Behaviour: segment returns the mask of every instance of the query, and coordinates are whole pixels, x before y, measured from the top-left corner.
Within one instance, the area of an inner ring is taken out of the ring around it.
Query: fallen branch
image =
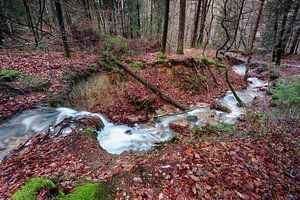
[[[165,94],[157,87],[151,84],[144,79],[140,76],[136,74],[130,70],[125,66],[118,62],[115,63],[115,64],[129,74],[145,86],[154,93],[158,95],[167,102],[173,105],[182,110],[187,110],[188,108],[180,103],[173,99],[169,96]]]

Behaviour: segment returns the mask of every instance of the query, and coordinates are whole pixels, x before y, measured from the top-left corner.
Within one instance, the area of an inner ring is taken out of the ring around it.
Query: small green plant
[[[11,70],[3,69],[5,70],[1,70],[0,75],[0,80],[2,79],[6,81],[9,81],[14,80],[21,75],[23,74],[19,71],[15,70]]]
[[[98,65],[95,63],[88,65],[88,69],[90,72],[94,72],[97,71]]]
[[[131,62],[130,65],[132,68],[137,68],[141,67],[141,64],[137,62]]]
[[[219,123],[215,125],[209,125],[204,127],[204,130],[208,132],[217,133],[226,133],[231,134],[235,129],[234,125],[229,123],[225,123],[221,122],[222,123]]]
[[[274,101],[278,103],[280,105],[285,108],[294,108],[294,110],[298,110],[299,112],[300,106],[300,77],[298,76],[297,75],[291,83],[285,82],[280,82],[275,86],[275,90],[273,96]]]
[[[55,189],[56,187],[56,185],[50,180],[46,178],[31,178],[22,188],[22,189],[17,192],[12,196],[11,200],[36,200],[37,198],[37,194],[38,190],[46,188],[51,189]]]
[[[157,56],[159,60],[165,60],[166,58],[164,54],[160,51],[158,51],[157,53],[156,51],[156,56]]]

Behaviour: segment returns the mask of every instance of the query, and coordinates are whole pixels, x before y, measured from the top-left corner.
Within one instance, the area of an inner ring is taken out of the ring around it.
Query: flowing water
[[[55,125],[59,124],[65,119],[80,119],[86,117],[92,117],[100,120],[104,123],[104,128],[98,132],[98,140],[101,147],[111,154],[120,154],[126,151],[146,151],[151,149],[160,143],[171,139],[175,135],[169,127],[170,123],[182,123],[191,127],[198,126],[213,122],[222,121],[230,123],[234,123],[238,116],[246,112],[244,108],[239,107],[231,91],[228,91],[224,97],[219,100],[221,104],[229,108],[233,112],[227,113],[207,108],[209,107],[193,108],[187,112],[163,116],[159,116],[147,124],[137,124],[132,127],[125,125],[119,125],[111,123],[101,114],[75,110],[70,108],[50,108],[42,107],[25,111],[12,117],[11,119],[0,125],[0,160],[19,144],[38,132],[42,132],[51,131]],[[265,82],[256,78],[248,78],[249,84],[246,90],[237,93],[245,103],[250,103],[257,96],[264,96],[265,94],[261,89],[267,85]],[[245,71],[245,66],[233,66],[233,70],[240,75],[244,75]],[[63,129],[63,135],[70,133],[73,126]]]

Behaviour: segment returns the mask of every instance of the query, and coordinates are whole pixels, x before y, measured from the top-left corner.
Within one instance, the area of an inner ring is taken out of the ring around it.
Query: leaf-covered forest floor
[[[155,150],[144,153],[126,153],[119,156],[108,154],[100,147],[98,141],[94,138],[76,133],[54,140],[42,140],[40,134],[33,137],[30,144],[26,149],[14,151],[11,157],[1,162],[0,167],[0,199],[7,199],[23,185],[30,177],[48,177],[55,181],[59,187],[66,192],[71,191],[75,186],[88,181],[107,181],[114,185],[113,192],[118,199],[238,199],[293,199],[300,198],[300,161],[299,137],[300,129],[297,119],[276,118],[271,114],[270,97],[259,100],[255,107],[249,109],[249,114],[231,130],[226,131],[215,129],[190,130],[186,127],[176,125],[172,127],[177,133],[175,139],[162,145]],[[15,113],[29,108],[67,90],[69,86],[64,77],[65,70],[75,69],[86,70],[89,64],[95,63],[99,58],[96,54],[86,53],[73,53],[71,59],[64,58],[63,53],[53,52],[35,52],[25,53],[0,50],[1,69],[15,69],[27,74],[39,76],[49,81],[49,89],[11,96],[0,90],[0,117],[3,119]],[[113,95],[113,104],[107,105],[98,102],[89,107],[90,111],[102,113],[113,122],[124,123],[130,123],[147,120],[156,113],[145,116],[143,110],[136,110],[131,100],[148,97],[153,99],[153,108],[164,113],[173,112],[174,108],[149,92],[146,88],[129,76],[118,75],[119,72],[105,72],[117,82],[122,89],[109,93],[103,93]],[[192,89],[179,89],[171,74],[175,71],[167,67],[159,66],[140,68],[129,68],[134,71],[172,97],[182,103],[188,105],[196,105],[200,103],[214,104],[215,99],[224,95],[228,88],[223,75],[216,69],[212,69],[217,78],[218,86],[213,79],[208,79],[208,90],[197,91]],[[128,57],[124,63],[130,67],[130,63],[146,61],[150,64],[158,59],[154,52]],[[246,84],[240,76],[230,71],[231,79],[235,89],[239,90],[245,88]],[[291,74],[300,73],[299,69],[294,67],[280,69],[281,76],[287,77]],[[186,56],[198,57],[200,51],[187,49]],[[176,70],[183,70],[179,65]],[[214,51],[207,54],[213,56]]]

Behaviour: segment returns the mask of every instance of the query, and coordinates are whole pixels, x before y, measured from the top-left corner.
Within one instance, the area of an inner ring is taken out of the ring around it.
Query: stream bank
[[[230,113],[226,113],[219,110],[210,109],[208,105],[202,104],[202,107],[191,107],[190,110],[179,114],[171,114],[164,116],[156,116],[155,119],[145,124],[135,124],[131,127],[124,125],[116,125],[108,121],[102,114],[83,111],[78,111],[68,108],[51,108],[43,107],[36,109],[26,111],[12,118],[0,126],[1,143],[3,151],[2,157],[9,151],[16,147],[18,142],[24,138],[28,138],[39,132],[51,132],[59,131],[59,135],[63,136],[71,132],[75,129],[83,130],[71,121],[81,120],[87,117],[94,118],[102,122],[103,126],[95,130],[98,134],[98,140],[101,147],[111,154],[120,154],[126,151],[133,152],[150,150],[161,142],[166,142],[174,137],[174,133],[170,128],[170,124],[186,126],[191,129],[209,124],[215,124],[219,122],[234,123],[239,116],[246,113],[246,109],[239,106],[231,91],[228,91],[224,97],[219,100],[220,104],[230,110]],[[249,104],[257,96],[265,96],[263,90],[267,83],[256,78],[249,78],[249,85],[246,90],[240,91],[238,93],[244,103]],[[100,82],[99,87],[103,87],[107,85],[102,83],[109,81],[101,76],[92,77],[91,82],[96,84],[98,79]],[[234,72],[242,76],[245,71],[245,67],[241,65],[232,67]],[[86,91],[85,86],[78,86],[82,91]],[[67,119],[70,121],[63,123]],[[89,90],[85,93],[89,94]],[[15,139],[16,143],[12,143]],[[87,82],[88,85],[92,83]]]

